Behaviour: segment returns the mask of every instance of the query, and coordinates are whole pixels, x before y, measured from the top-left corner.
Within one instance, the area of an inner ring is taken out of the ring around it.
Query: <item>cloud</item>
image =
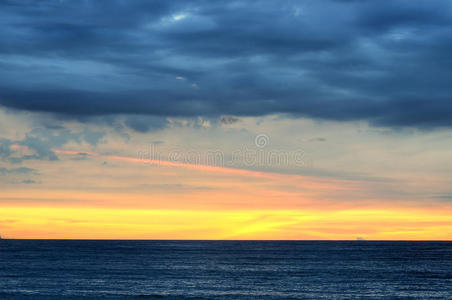
[[[452,202],[452,193],[450,194],[442,194],[433,196],[434,199],[438,199],[447,201],[451,200]]]
[[[125,125],[134,130],[141,133],[144,133],[152,131],[156,131],[168,127],[169,123],[166,118],[153,116],[144,116],[137,115],[133,116],[129,116],[124,120]]]
[[[37,182],[33,180],[27,179],[28,180],[23,180],[22,183],[27,184],[36,184]]]
[[[319,137],[317,138],[312,138],[307,141],[309,142],[326,142],[326,138]]]
[[[161,191],[167,191],[169,190],[173,192],[185,192],[196,191],[213,190],[213,188],[208,186],[198,186],[182,184],[142,184],[137,186],[136,187],[136,188],[141,189]]]
[[[325,1],[231,1],[227,3],[212,1],[137,1],[130,2],[98,0],[81,2],[25,1],[3,1],[0,5],[0,33],[6,42],[0,43],[0,105],[21,110],[50,112],[65,118],[130,114],[124,124],[137,131],[146,132],[163,127],[165,117],[219,117],[223,115],[252,116],[281,113],[293,116],[340,121],[365,120],[376,126],[410,126],[420,128],[452,126],[452,109],[450,77],[452,66],[449,55],[452,50],[452,3],[447,0],[428,1],[424,0],[364,1],[329,0]]]
[[[21,167],[17,168],[10,168],[12,169],[4,168],[0,168],[0,174],[4,175],[17,174],[37,174],[37,170],[30,168],[24,167]]]
[[[28,147],[36,153],[32,155],[24,156],[24,159],[58,160],[58,158],[52,149],[56,147],[60,147],[73,140],[79,143],[84,141],[95,146],[105,134],[104,132],[91,131],[87,129],[79,133],[74,133],[67,129],[54,133],[42,128],[36,128],[26,135],[25,139],[16,142],[17,144]]]
[[[20,163],[26,160],[36,159],[41,160],[48,160],[53,161],[58,160],[58,157],[52,149],[61,147],[71,141],[79,143],[85,142],[93,146],[97,145],[105,135],[106,133],[102,131],[95,131],[87,129],[80,132],[73,132],[67,129],[59,130],[48,130],[48,128],[35,128],[28,132],[23,139],[13,140],[2,138],[0,140],[0,159],[14,163]],[[25,149],[25,154],[18,150],[22,150]]]
[[[221,116],[220,123],[224,125],[228,125],[236,123],[240,121],[240,119],[235,117],[229,116],[223,116],[222,118]]]
[[[12,143],[9,139],[1,138],[0,139],[0,158],[3,159],[10,156],[11,154],[11,149],[10,147]]]

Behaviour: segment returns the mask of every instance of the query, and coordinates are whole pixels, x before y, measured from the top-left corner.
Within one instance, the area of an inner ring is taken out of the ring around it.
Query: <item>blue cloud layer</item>
[[[222,115],[255,116],[278,113],[333,120],[367,120],[376,125],[393,126],[435,127],[452,125],[452,109],[450,76],[452,69],[452,2],[446,0],[336,1],[138,1],[89,0],[81,1],[1,1],[0,7],[0,105],[24,110],[53,112],[65,116],[84,116],[118,114],[165,116],[218,116]],[[132,118],[127,125],[144,132],[154,125]]]

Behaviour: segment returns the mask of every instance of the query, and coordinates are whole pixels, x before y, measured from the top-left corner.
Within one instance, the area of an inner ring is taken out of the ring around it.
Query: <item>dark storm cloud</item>
[[[255,116],[278,113],[332,120],[367,120],[376,125],[391,126],[438,127],[452,125],[452,106],[450,76],[452,69],[452,2],[447,0],[339,1],[119,1],[0,1],[0,105],[23,110],[52,112],[61,116],[81,118],[91,116],[125,114],[131,115],[125,122],[126,126],[142,132],[165,127],[165,116]]]

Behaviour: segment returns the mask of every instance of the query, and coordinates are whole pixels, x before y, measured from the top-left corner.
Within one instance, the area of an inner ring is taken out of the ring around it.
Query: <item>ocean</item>
[[[388,242],[366,241],[104,241],[82,240],[0,240],[0,299],[452,299],[452,242]]]

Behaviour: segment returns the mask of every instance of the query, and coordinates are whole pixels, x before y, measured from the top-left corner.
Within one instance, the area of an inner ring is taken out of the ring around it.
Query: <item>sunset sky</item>
[[[452,239],[452,1],[440,0],[346,1],[342,0],[268,1],[63,1],[0,1],[0,235],[5,238],[125,239],[203,239],[388,240],[448,240]]]

